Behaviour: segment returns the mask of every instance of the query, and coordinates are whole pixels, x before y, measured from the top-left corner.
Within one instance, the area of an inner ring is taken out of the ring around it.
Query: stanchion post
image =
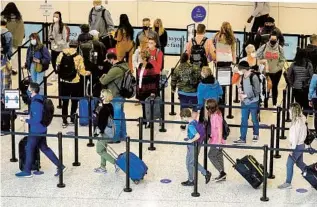
[[[125,162],[126,166],[126,187],[124,188],[124,192],[132,192],[132,190],[130,186],[130,137],[128,137],[130,136],[126,137],[126,164]]]
[[[231,84],[229,87],[229,104],[228,102],[229,106],[227,118],[229,119],[233,119],[234,117],[232,114],[232,100],[233,90],[232,92],[233,89]]]
[[[291,102],[291,88],[288,84],[287,89],[287,107],[286,116],[286,120],[284,121],[288,122],[291,122],[290,115],[289,111]]]
[[[274,179],[275,177],[274,173],[273,175],[274,159],[274,151],[272,150],[270,150],[269,165],[269,173],[268,178],[270,179]],[[271,125],[270,129],[271,133],[270,144],[270,148],[272,149],[274,148],[275,132],[275,125]]]
[[[166,132],[167,130],[166,131],[164,120],[165,122],[165,103],[164,105],[165,101],[165,87],[163,84],[162,88],[162,92],[161,94],[162,98],[162,102],[160,103],[161,111],[161,120],[162,120],[161,124],[161,128],[158,130],[161,132]]]
[[[171,116],[175,116],[176,115],[175,110],[174,101],[175,103],[175,91],[174,94],[171,90],[171,112],[168,114]],[[175,74],[174,73],[175,68],[171,68],[171,74]]]
[[[43,80],[44,88],[44,96],[47,96],[47,78],[44,74]]]
[[[61,80],[59,74],[58,75],[58,96],[61,96],[62,92],[61,94]],[[58,100],[58,104],[57,108],[60,109],[62,108],[62,100],[60,97]]]
[[[89,137],[92,137],[92,107],[91,102],[92,104],[92,98],[90,94],[88,97],[88,114],[89,118],[88,116],[89,126]],[[94,144],[92,139],[89,139],[89,143],[86,145],[89,147],[94,147]]]
[[[279,140],[280,131],[280,127],[281,119],[280,121],[281,116],[280,118],[281,114],[281,108],[279,105],[277,108],[277,116],[276,131],[276,147],[274,147],[278,149],[279,147]],[[281,155],[279,155],[279,150],[276,150],[275,153],[274,158],[281,158]]]
[[[208,148],[207,146],[204,146],[204,168],[207,172],[208,164]],[[208,140],[209,136],[208,131],[208,120],[204,122],[205,126],[205,136],[206,134],[204,141],[204,143],[205,145],[208,144]],[[205,108],[204,110],[206,110]]]
[[[283,92],[283,96],[282,111],[282,117],[281,130],[281,134],[280,139],[284,139],[282,140],[286,139],[285,132],[285,125],[286,119],[285,121],[286,115],[286,91],[284,88]]]
[[[150,100],[150,115],[151,119],[150,124],[150,141],[155,141],[154,140],[154,121],[153,123],[154,119],[154,100]],[[150,144],[150,148],[149,146],[148,150],[153,151],[157,150],[156,149],[154,146],[154,143],[152,142]]]
[[[66,186],[63,182],[63,170],[61,166],[63,166],[63,154],[62,137],[62,132],[58,132],[57,137],[58,135],[58,146],[60,166],[58,169],[59,171],[59,183],[57,185],[58,188],[64,188]]]
[[[143,157],[143,142],[142,144],[143,136],[143,119],[141,116],[139,119],[139,142],[140,140],[139,145],[139,157],[142,161]]]
[[[71,165],[76,166],[80,166],[81,164],[78,160],[78,138],[75,138],[74,141],[74,158],[75,160],[73,164]],[[74,115],[74,135],[77,136],[78,136],[78,115],[76,112]]]
[[[238,93],[238,87],[236,84],[235,91],[235,100],[232,102],[236,103],[240,103]]]
[[[264,145],[263,149],[264,151],[263,163],[264,167],[263,178],[263,183],[262,187],[263,191],[262,193],[263,193],[261,198],[259,199],[264,202],[270,201],[269,200],[269,198],[267,196],[267,177],[268,179],[267,172],[267,167],[268,151],[268,145]]]
[[[21,50],[21,46],[18,46],[18,85],[19,89],[21,88],[22,74],[23,73],[22,66],[22,61],[21,63],[22,59],[21,61],[22,57]]]
[[[194,144],[194,190],[192,194],[191,193],[192,197],[199,197],[200,195],[200,193],[198,193],[198,146],[199,148],[198,143],[197,140]]]
[[[15,139],[15,134],[11,134],[11,141],[12,155],[12,159],[11,157],[10,162],[16,162],[19,160],[16,157],[16,148],[15,144],[16,146]],[[15,110],[12,110],[11,113],[11,132],[15,132],[15,119],[16,113],[15,115]]]

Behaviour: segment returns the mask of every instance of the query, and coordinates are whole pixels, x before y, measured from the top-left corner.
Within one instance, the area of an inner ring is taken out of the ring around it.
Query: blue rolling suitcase
[[[87,96],[86,97],[87,93],[86,87],[87,85],[86,78],[84,75],[84,98],[82,98],[79,102],[79,122],[80,126],[88,126],[89,124],[89,102]],[[95,101],[93,98],[91,101],[91,111],[93,111],[95,107]],[[92,82],[92,74],[90,77],[90,83],[93,83]],[[92,88],[90,87],[91,94],[92,94]],[[91,87],[92,84],[90,84]]]

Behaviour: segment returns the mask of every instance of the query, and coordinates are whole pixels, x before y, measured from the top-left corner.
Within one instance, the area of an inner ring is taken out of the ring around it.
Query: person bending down
[[[183,120],[188,122],[187,133],[188,141],[189,143],[193,143],[199,140],[200,136],[196,128],[197,124],[197,122],[192,116],[192,114],[189,108],[186,108],[181,111],[181,116]],[[186,165],[188,173],[188,180],[184,182],[180,183],[184,186],[193,186],[194,184],[194,146],[193,144],[191,145],[187,145]],[[205,183],[208,184],[211,178],[211,173],[203,168],[198,162],[198,169],[205,177]],[[200,148],[198,149],[198,153],[199,155]]]

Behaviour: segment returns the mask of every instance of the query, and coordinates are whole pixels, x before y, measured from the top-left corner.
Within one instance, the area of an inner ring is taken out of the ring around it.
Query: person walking
[[[259,28],[263,27],[266,20],[269,15],[270,10],[270,6],[268,2],[255,2],[254,5],[254,9],[250,17],[248,18],[247,23],[251,23],[254,18],[254,21],[251,30],[252,33],[256,33],[257,32]]]

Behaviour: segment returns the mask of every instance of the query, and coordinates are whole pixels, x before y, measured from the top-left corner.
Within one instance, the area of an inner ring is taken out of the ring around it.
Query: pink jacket
[[[218,138],[219,136],[219,129],[221,129],[221,133],[224,133],[222,132],[223,128],[223,119],[221,113],[216,113],[210,116],[211,136],[209,140],[209,144],[220,144],[225,144],[225,141],[222,136],[222,138],[220,143],[219,142]]]

